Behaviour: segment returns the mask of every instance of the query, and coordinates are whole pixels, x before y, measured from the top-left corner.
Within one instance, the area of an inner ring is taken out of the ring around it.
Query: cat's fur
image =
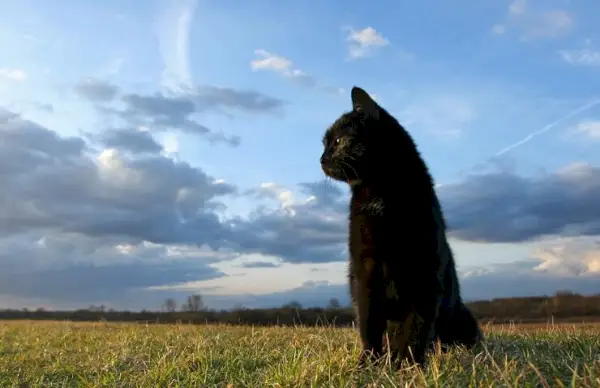
[[[444,345],[460,344],[470,347],[484,339],[476,319],[462,301],[452,252],[447,240],[445,222],[429,171],[409,134],[390,114],[381,107],[362,89],[355,87],[351,90],[352,110],[342,115],[328,128],[323,139],[324,151],[321,157],[322,169],[328,177],[350,184],[352,193],[349,222],[349,275],[350,291],[355,308],[363,348],[361,364],[367,355],[377,358],[382,354],[383,333],[388,331],[390,349],[395,360],[400,361],[407,357],[422,365],[427,351],[436,338]]]

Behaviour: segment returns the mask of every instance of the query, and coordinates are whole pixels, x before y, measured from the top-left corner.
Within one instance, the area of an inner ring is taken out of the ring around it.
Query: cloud
[[[274,71],[283,75],[292,77],[300,75],[304,73],[298,69],[294,69],[292,61],[276,54],[268,52],[263,49],[255,49],[255,54],[258,58],[253,59],[250,63],[251,69],[255,71],[262,70]]]
[[[506,172],[472,175],[459,183],[444,185],[438,189],[449,223],[452,236],[463,240],[484,242],[522,242],[550,235],[571,236],[575,235],[594,236],[600,234],[600,210],[597,199],[600,194],[600,168],[583,163],[578,163],[567,166],[553,173],[534,177],[526,177]]]
[[[562,59],[566,62],[572,65],[580,66],[593,67],[600,67],[600,51],[596,51],[588,48],[582,48],[584,49],[568,50],[561,50],[558,52]]]
[[[575,238],[561,238],[546,244],[533,253],[532,257],[540,262],[533,268],[538,272],[555,275],[563,276],[596,275],[600,275],[600,241],[596,238],[588,238],[579,237]]]
[[[504,22],[497,24],[492,27],[492,32],[498,35],[502,35],[512,29],[518,30],[522,40],[527,41],[544,38],[557,38],[566,35],[571,31],[573,24],[573,20],[570,14],[566,10],[550,8],[546,3],[543,9],[541,1],[535,4],[539,7],[531,7],[527,0],[514,0],[509,4]]]
[[[350,28],[346,39],[349,43],[348,48],[348,53],[351,59],[355,59],[367,57],[373,53],[375,49],[389,45],[389,41],[385,38],[372,27],[368,26],[363,29],[357,30]]]
[[[18,114],[0,110],[0,267],[6,269],[0,276],[0,295],[34,299],[44,296],[55,303],[129,303],[141,305],[140,299],[158,302],[172,291],[188,293],[193,289],[178,290],[161,286],[188,284],[232,276],[226,268],[250,271],[260,265],[262,271],[292,270],[299,264],[310,268],[327,263],[343,263],[347,258],[347,188],[329,181],[305,182],[294,188],[267,182],[246,192],[214,178],[200,168],[164,156],[162,147],[151,135],[132,126],[105,129],[90,139],[62,136]],[[529,284],[570,287],[580,278],[582,287],[592,289],[592,279],[599,271],[597,239],[600,231],[600,208],[596,207],[600,193],[600,168],[577,163],[550,174],[528,177],[502,171],[469,176],[457,183],[445,185],[438,189],[453,239],[468,241],[513,242],[538,241],[541,248],[517,266],[464,274],[464,287],[472,297],[480,297],[491,289],[501,292],[501,285],[513,287],[510,273]],[[206,291],[207,300],[250,304],[283,303],[296,298],[306,305],[347,294],[346,284],[309,284],[269,296],[216,294]],[[172,105],[161,105],[161,96],[128,105],[121,92],[113,99],[140,116],[152,111],[158,121],[172,113],[185,117],[190,109],[180,97],[170,97]],[[248,216],[225,215],[230,198],[242,197],[255,208]],[[587,236],[587,245],[583,244],[584,237],[569,240],[563,236]],[[526,286],[510,292],[533,291]],[[564,237],[558,243],[551,242],[558,234]],[[193,106],[204,104],[190,96]],[[222,98],[217,106],[227,104],[227,98]]]
[[[4,68],[0,68],[0,77],[15,81],[24,81],[27,79],[27,75],[24,71],[20,69]]]
[[[269,71],[277,73],[299,85],[302,86],[316,89],[328,94],[339,95],[344,94],[344,89],[320,84],[317,80],[300,69],[294,66],[293,62],[287,58],[263,49],[256,49],[254,52],[256,56],[250,63],[250,66],[253,71]]]
[[[297,263],[338,261],[345,259],[347,235],[346,214],[347,198],[341,195],[341,190],[327,181],[310,183],[300,183],[301,191],[305,196],[300,200],[291,191],[272,184],[265,184],[251,193],[257,198],[276,199],[277,207],[260,206],[253,212],[248,220],[233,220],[232,249],[249,253],[257,253],[281,257],[286,262]]]
[[[258,91],[246,90],[239,90],[227,87],[205,86],[200,86],[191,92],[191,97],[196,103],[197,107],[201,110],[225,108],[233,110],[244,111],[250,113],[269,113],[276,112],[286,103],[282,100],[268,96]]]
[[[151,155],[141,159],[128,158],[115,149],[107,149],[95,157],[88,156],[86,143],[81,138],[64,138],[13,113],[5,120],[0,120],[0,162],[2,173],[0,180],[3,190],[0,200],[4,222],[0,225],[0,234],[9,235],[38,230],[58,230],[64,233],[79,233],[100,238],[118,235],[130,243],[149,241],[156,243],[184,243],[218,245],[227,233],[216,212],[219,207],[217,197],[235,193],[236,187],[223,183],[215,183],[215,179],[186,163],[179,162],[157,155]]]
[[[556,291],[565,289],[584,294],[596,294],[600,292],[600,241],[596,239],[577,239],[558,239],[546,241],[544,246],[539,247],[532,252],[530,256],[513,262],[501,263],[484,268],[462,268],[460,264],[461,258],[457,257],[459,263],[458,267],[462,293],[465,300],[476,300],[506,297],[520,297],[546,295],[553,295]],[[325,307],[330,297],[338,298],[343,305],[349,305],[348,285],[345,280],[335,282],[324,280],[306,281],[300,285],[292,285],[285,289],[273,292],[241,293],[227,293],[222,288],[210,289],[202,284],[216,284],[211,281],[197,283],[198,285],[185,289],[175,285],[172,290],[192,292],[199,290],[210,305],[218,305],[226,308],[241,304],[250,308],[256,308],[280,306],[293,300],[304,306],[318,306]],[[263,278],[277,277],[277,271],[283,272],[284,268],[276,269],[267,268],[260,271],[272,271]],[[346,273],[346,262],[340,262],[339,267],[340,273]]]
[[[103,132],[100,136],[102,144],[107,148],[112,148],[123,151],[128,151],[134,153],[159,153],[163,148],[152,136],[149,131],[145,131],[129,129],[115,129]]]
[[[77,95],[93,102],[101,103],[110,102],[118,95],[120,91],[118,87],[109,83],[93,78],[89,77],[83,79],[76,83],[74,90]]]
[[[492,32],[497,35],[503,35],[506,31],[506,26],[505,26],[501,24],[497,24],[492,27]]]
[[[46,112],[51,113],[52,113],[54,112],[54,108],[52,104],[37,102],[32,102],[32,104],[31,104],[35,109]]]
[[[112,147],[96,154],[82,138],[61,136],[12,112],[0,110],[0,184],[3,188],[0,198],[0,266],[4,269],[0,277],[0,294],[27,297],[43,296],[57,300],[88,301],[119,299],[119,294],[155,285],[210,278],[223,275],[209,265],[217,260],[228,259],[235,254],[226,248],[230,230],[220,219],[223,198],[236,193],[236,187],[216,180],[197,168],[156,154],[130,158]],[[156,150],[156,145],[143,133],[110,130],[102,139],[124,145],[129,150]]]
[[[271,262],[247,262],[249,263],[245,263],[241,264],[241,267],[246,268],[274,268],[278,267],[278,264]]]
[[[157,36],[160,53],[165,66],[162,76],[162,82],[164,87],[170,90],[179,92],[192,87],[193,83],[189,61],[190,30],[198,0],[176,0],[169,3],[167,7],[163,8],[155,25],[155,32]]]
[[[176,95],[169,95],[158,92],[153,94],[121,93],[118,87],[107,82],[89,78],[76,83],[75,91],[78,95],[98,105],[99,111],[103,114],[120,118],[126,126],[134,128],[146,128],[155,133],[170,131],[176,131],[201,136],[211,142],[224,142],[235,147],[240,141],[239,136],[229,136],[221,132],[214,131],[198,122],[195,116],[209,111],[231,113],[240,112],[252,114],[270,113],[279,113],[285,102],[279,99],[251,90],[239,90],[227,87],[206,86],[199,86]]]
[[[596,139],[600,139],[600,121],[594,120],[586,120],[577,124],[574,129],[575,132],[584,134],[591,138]]]
[[[72,305],[97,303],[118,304],[130,294],[142,294],[146,288],[158,284],[178,283],[190,280],[207,280],[225,275],[211,266],[210,256],[196,255],[176,255],[164,246],[149,246],[145,244],[122,246],[103,245],[77,234],[64,235],[50,234],[33,243],[25,236],[19,236],[12,239],[0,239],[0,246],[3,250],[0,260],[5,269],[0,276],[0,295],[10,295],[18,297],[42,297]]]
[[[125,58],[115,58],[110,61],[101,69],[99,73],[104,76],[109,76],[114,75],[119,73],[122,67],[125,62]]]

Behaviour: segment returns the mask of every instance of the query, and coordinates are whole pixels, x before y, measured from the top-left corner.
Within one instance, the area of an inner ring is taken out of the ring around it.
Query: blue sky
[[[600,14],[600,4],[591,0],[418,2],[366,7],[355,4],[266,1],[246,2],[193,0],[104,2],[22,0],[0,4],[0,111],[8,112],[0,123],[4,152],[4,228],[0,228],[1,262],[8,270],[0,298],[5,305],[41,305],[67,307],[98,303],[127,308],[157,307],[165,297],[201,292],[213,307],[242,303],[250,306],[273,305],[296,299],[306,304],[325,303],[331,295],[346,300],[344,255],[346,187],[318,185],[323,178],[318,162],[323,130],[350,106],[349,91],[354,84],[364,88],[403,123],[416,141],[435,178],[446,213],[465,295],[469,299],[548,293],[560,288],[600,293],[600,251],[597,244],[599,208],[594,199],[600,192],[600,92],[600,30],[593,15]],[[42,151],[49,159],[34,159]]]

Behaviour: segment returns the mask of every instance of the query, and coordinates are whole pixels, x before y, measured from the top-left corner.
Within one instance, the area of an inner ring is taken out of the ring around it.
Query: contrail
[[[596,99],[575,109],[564,116],[529,134],[522,139],[498,151],[491,156],[477,163],[470,168],[471,171],[497,157],[501,156],[522,145],[527,143],[536,137],[550,130],[559,124],[597,105],[600,105],[600,99]],[[436,184],[436,188],[450,184],[457,183],[458,179],[454,181]]]
[[[572,111],[566,115],[545,126],[542,128],[527,135],[527,136],[511,145],[508,146],[495,153],[492,158],[500,156],[528,142],[533,139],[533,138],[546,132],[553,128],[562,122],[570,118],[599,104],[600,104],[600,100],[595,100]]]

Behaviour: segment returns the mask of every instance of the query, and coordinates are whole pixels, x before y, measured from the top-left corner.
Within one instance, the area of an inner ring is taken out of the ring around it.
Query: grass
[[[0,321],[0,387],[208,387],[212,386],[235,387],[382,387],[495,387],[502,386],[535,387],[557,386],[600,387],[600,325],[538,326],[490,326],[485,329],[487,337],[486,347],[470,352],[458,349],[447,354],[434,355],[425,371],[408,367],[396,372],[387,365],[357,371],[356,364],[360,348],[357,334],[353,329],[286,327],[260,328],[228,326],[148,325],[143,324]]]

